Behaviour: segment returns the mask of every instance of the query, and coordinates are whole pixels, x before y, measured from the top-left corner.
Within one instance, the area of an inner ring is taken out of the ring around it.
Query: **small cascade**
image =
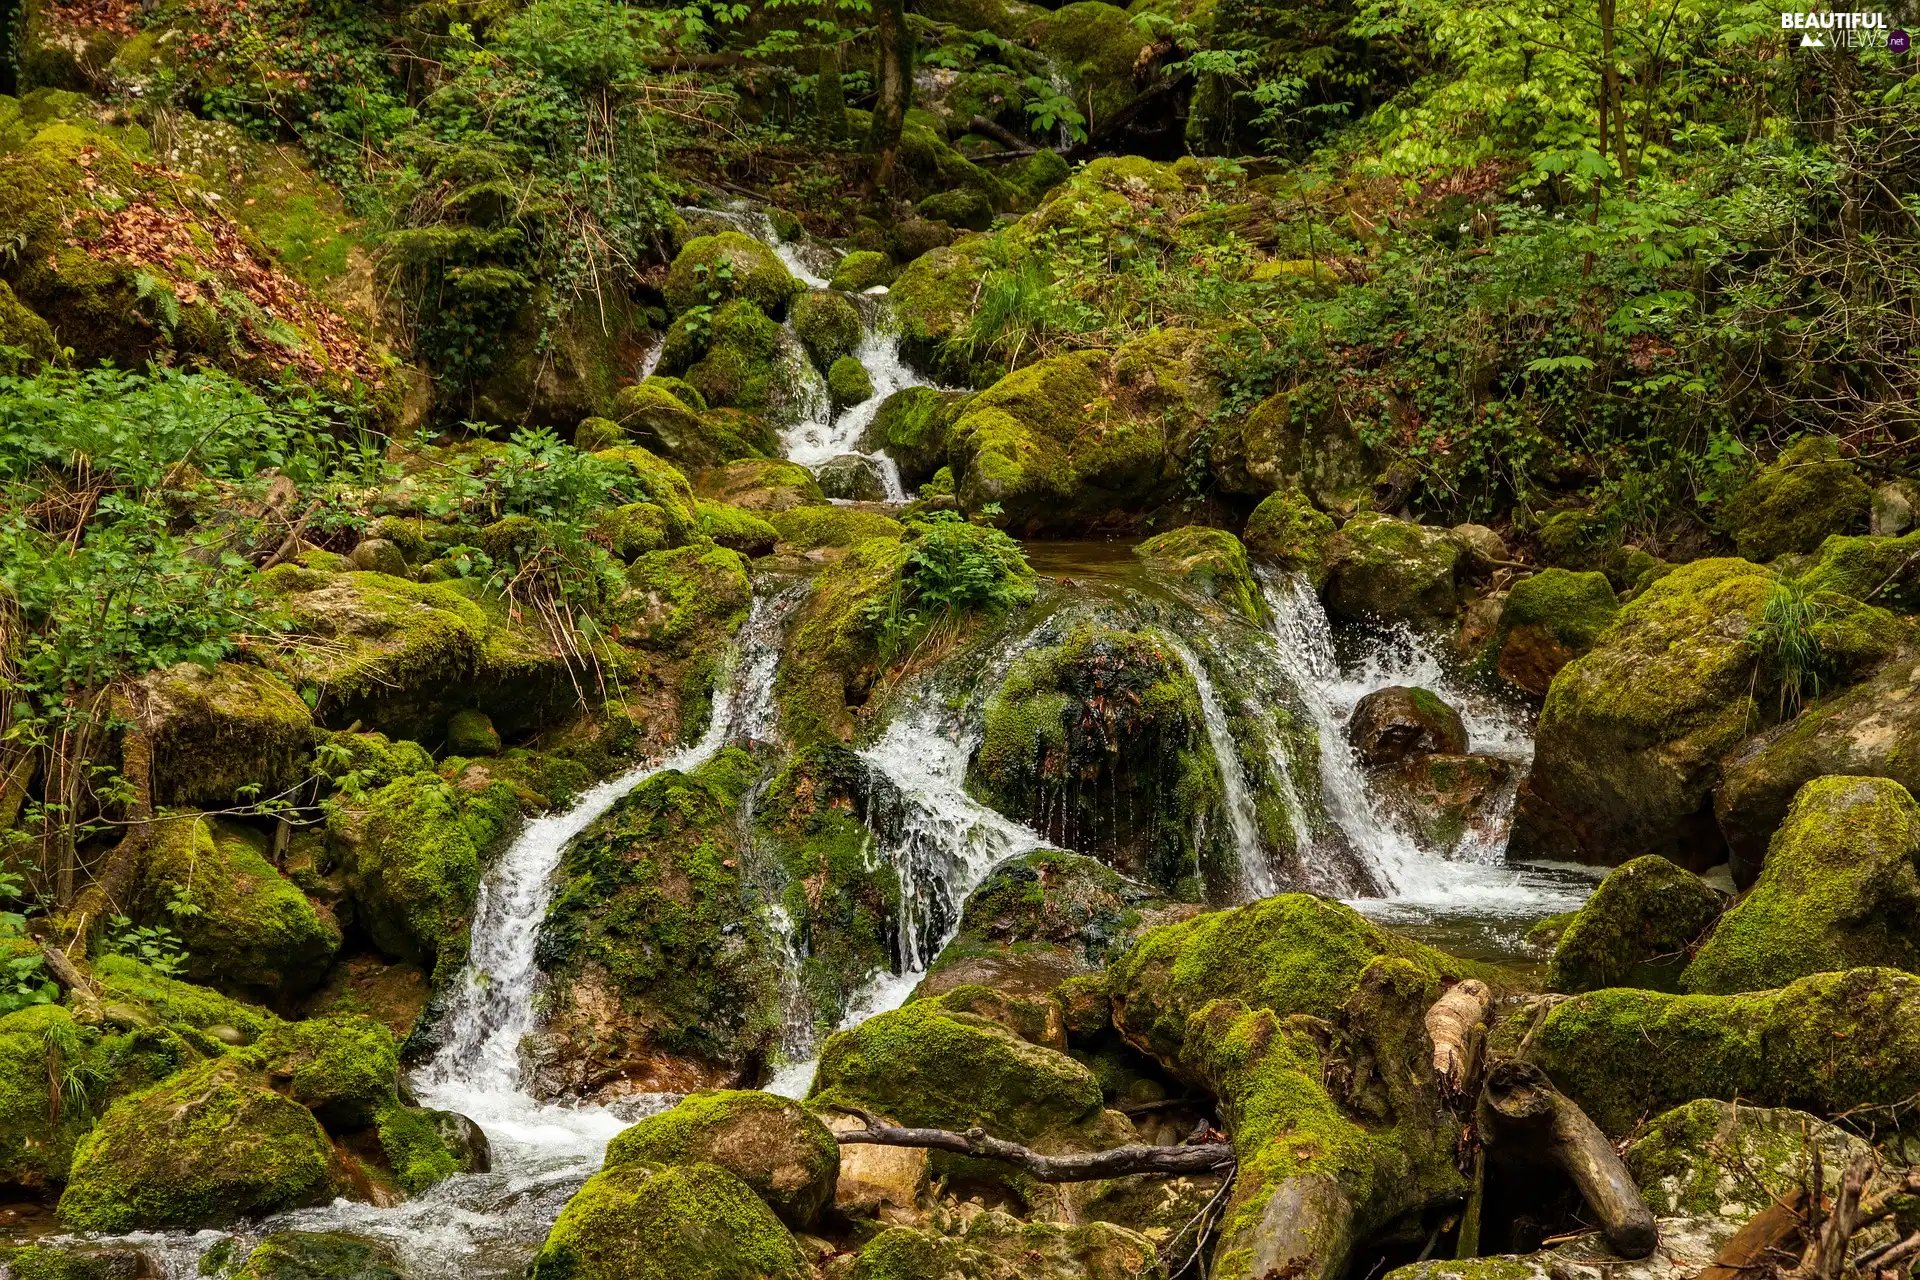
[[[795,243],[782,238],[764,207],[740,197],[717,209],[695,206],[682,206],[677,211],[685,215],[722,220],[769,247],[796,279],[812,288],[827,288],[828,280],[817,273],[816,268],[830,265],[832,254],[830,250]]]
[[[1236,745],[1207,668],[1187,647],[1176,642],[1172,646],[1195,683],[1205,726],[1222,782],[1224,807],[1233,839],[1240,872],[1238,899],[1245,901],[1271,896],[1279,889],[1260,834],[1256,809]]]
[[[786,457],[814,469],[834,457],[849,453],[862,453],[859,442],[887,398],[898,391],[910,387],[933,385],[902,359],[898,332],[884,303],[874,313],[853,354],[866,369],[874,387],[873,397],[834,415],[822,384],[818,409],[782,435]],[[896,463],[882,452],[863,453],[879,466],[888,501],[902,502],[907,500]]]

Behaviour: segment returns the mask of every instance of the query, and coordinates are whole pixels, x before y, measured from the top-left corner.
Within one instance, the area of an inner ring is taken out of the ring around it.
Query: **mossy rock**
[[[399,1260],[390,1248],[377,1241],[344,1232],[277,1231],[262,1240],[247,1256],[231,1280],[408,1280]]]
[[[1136,545],[1134,551],[1151,569],[1181,581],[1206,598],[1217,601],[1224,609],[1254,626],[1264,626],[1268,618],[1265,599],[1252,573],[1245,546],[1234,535],[1224,530],[1189,525],[1148,539]]]
[[[54,1068],[107,1075],[110,1052],[134,1048],[133,1037],[103,1038],[76,1023],[67,1009],[57,1004],[41,1004],[0,1016],[0,1173],[10,1184],[33,1189],[56,1188],[66,1180],[76,1145],[88,1131],[105,1099],[55,1099],[49,1074]],[[193,1051],[170,1036],[171,1044],[149,1046],[158,1075],[165,1075],[194,1060]]]
[[[784,370],[780,327],[766,314],[749,301],[738,300],[722,305],[710,320],[710,337],[703,357],[685,370],[686,379],[715,408],[733,408],[757,414],[784,412],[792,390],[790,375]]]
[[[1532,1030],[1526,1053],[1611,1136],[1631,1132],[1638,1122],[1695,1099],[1712,1098],[1764,1107],[1794,1107],[1827,1118],[1899,1105],[1920,1089],[1920,977],[1893,969],[1875,968],[1816,974],[1777,990],[1724,996],[1676,995],[1612,987],[1562,1000],[1544,1013],[1524,1008],[1494,1032],[1495,1050]]]
[[[701,473],[700,495],[767,516],[806,504],[826,504],[826,499],[814,477],[804,466],[781,459],[740,461]]]
[[[1846,1170],[1861,1156],[1872,1156],[1872,1148],[1862,1139],[1807,1113],[1784,1108],[1752,1107],[1714,1099],[1698,1099],[1652,1119],[1625,1153],[1627,1167],[1656,1217],[1716,1218],[1742,1225],[1777,1200],[1810,1185],[1815,1150],[1821,1157],[1823,1189],[1828,1196],[1837,1196]]]
[[[1301,395],[1282,392],[1263,400],[1242,418],[1228,419],[1214,432],[1208,456],[1209,474],[1229,493],[1255,495],[1296,488],[1319,509],[1343,518],[1355,513],[1371,500],[1373,481],[1381,469],[1378,460],[1343,415],[1315,413]]]
[[[1361,765],[1371,768],[1393,765],[1410,758],[1435,754],[1460,755],[1468,748],[1468,734],[1460,713],[1429,689],[1406,686],[1390,686],[1369,692],[1356,703],[1345,732]]]
[[[670,546],[683,545],[691,539],[697,528],[694,491],[686,475],[673,464],[641,445],[629,444],[610,450],[604,450],[593,455],[598,459],[625,471],[639,481],[645,490],[649,501],[660,507],[666,517],[666,532]]]
[[[483,712],[473,709],[466,709],[455,713],[448,721],[446,736],[446,750],[449,755],[464,757],[491,757],[499,754],[502,748],[501,737],[489,717]]]
[[[251,829],[214,818],[176,817],[157,822],[136,893],[136,918],[166,924],[177,930],[188,952],[187,976],[197,982],[274,996],[295,995],[319,983],[342,942],[341,928],[330,912],[318,907],[271,863],[268,839]]]
[[[721,546],[752,558],[770,554],[781,539],[776,527],[756,514],[728,504],[699,499],[697,505],[700,532]]]
[[[683,1166],[624,1165],[601,1170],[568,1202],[527,1272],[528,1280],[805,1280],[812,1273],[790,1233],[750,1188],[718,1165],[697,1163]]]
[[[838,506],[799,506],[768,514],[768,521],[778,532],[780,542],[799,552],[826,547],[845,548],[863,540],[876,538],[897,540],[904,535],[904,527],[898,521],[881,513]]]
[[[923,217],[973,231],[985,231],[992,225],[994,214],[992,202],[984,193],[976,189],[960,189],[934,193],[919,201],[918,210]]]
[[[313,736],[312,716],[304,700],[283,681],[261,668],[221,662],[210,668],[183,663],[147,675],[142,682],[147,697],[143,717],[153,744],[154,800],[165,806],[225,807],[233,804],[240,788],[254,784],[265,795],[279,794],[301,781],[306,773],[304,758]]]
[[[724,546],[708,545],[650,552],[637,558],[627,570],[628,589],[613,614],[636,643],[667,653],[682,654],[729,638],[744,620],[751,603],[752,590],[741,554]]]
[[[469,919],[478,890],[480,857],[505,835],[508,824],[519,816],[512,788],[500,781],[478,792],[462,790],[433,773],[415,773],[356,796],[338,795],[328,802],[328,833],[355,900],[360,923],[383,953],[437,971],[440,964],[451,970],[465,959]]]
[[[0,372],[20,373],[29,371],[32,365],[51,363],[60,359],[61,347],[50,325],[36,313],[20,301],[6,282],[0,279],[0,347],[11,347],[26,353],[23,362],[11,357],[0,357]]]
[[[784,735],[796,747],[819,741],[850,740],[854,731],[850,708],[864,703],[880,673],[877,634],[868,605],[889,595],[909,554],[898,533],[854,540],[845,553],[816,576],[814,590],[791,622],[776,673],[775,691]],[[778,526],[784,515],[773,517]]]
[[[606,1166],[713,1164],[725,1169],[746,1184],[793,1230],[808,1230],[832,1199],[839,1165],[838,1143],[826,1126],[796,1102],[771,1094],[752,1091],[723,1091],[691,1095],[672,1109],[644,1119],[617,1136],[608,1147]]]
[[[625,504],[600,513],[594,529],[616,558],[628,563],[651,552],[667,549],[674,542],[669,530],[669,518],[664,508],[651,501]]]
[[[1813,563],[1800,575],[1805,586],[1812,592],[1831,592],[1910,613],[1920,611],[1920,573],[1913,572],[1916,553],[1920,553],[1920,530],[1900,537],[1830,536],[1820,544]]]
[[[1029,650],[1014,663],[986,707],[984,735],[968,767],[969,788],[1006,815],[1032,824],[1051,840],[1103,849],[1118,868],[1177,899],[1200,900],[1210,871],[1218,872],[1227,853],[1196,845],[1198,815],[1218,813],[1224,788],[1206,734],[1196,684],[1177,653],[1156,637],[1087,623],[1075,628],[1060,644]],[[1208,820],[1206,829],[1223,830],[1225,821]]]
[[[1850,463],[1841,458],[1838,442],[1831,437],[1810,435],[1800,439],[1760,472],[1727,504],[1726,529],[1743,558],[1763,562],[1784,554],[1814,552],[1829,535],[1855,533],[1865,530],[1872,492]]]
[[[184,1026],[203,1031],[215,1027],[235,1028],[249,1039],[257,1039],[279,1022],[269,1010],[222,994],[208,988],[161,975],[143,963],[125,956],[107,953],[92,961],[92,977],[101,990],[103,1004],[122,1003],[145,1012],[152,1021]]]
[[[1402,622],[1421,627],[1437,626],[1450,620],[1460,607],[1456,584],[1460,547],[1446,532],[1376,513],[1363,513],[1348,520],[1328,543],[1326,560],[1328,572],[1325,594],[1328,611],[1336,620]]]
[[[1125,10],[1099,0],[1078,0],[1036,20],[1027,32],[1041,50],[1056,62],[1073,87],[1070,96],[1088,112],[1094,127],[1130,103],[1136,95],[1135,79],[1143,48],[1147,44]]]
[[[895,391],[881,403],[859,441],[859,448],[866,453],[883,452],[897,464],[903,485],[911,492],[931,479],[936,471],[946,465],[950,430],[967,395],[927,386],[916,386]]]
[[[1166,1274],[1153,1242],[1145,1236],[1108,1222],[1097,1221],[1075,1226],[1023,1220],[1001,1210],[987,1210],[948,1235],[929,1228],[894,1226],[882,1231],[863,1246],[849,1274],[851,1280],[920,1280],[931,1277],[965,1277],[969,1280],[1163,1280]]]
[[[615,401],[614,416],[628,436],[680,466],[698,469],[745,458],[774,456],[778,451],[777,436],[760,418],[746,414],[715,412],[691,406],[680,397],[694,389],[676,379],[655,378],[622,390]]]
[[[1549,568],[1519,580],[1508,591],[1500,617],[1499,673],[1504,679],[1533,694],[1544,697],[1555,675],[1571,660],[1587,653],[1619,614],[1619,602],[1605,574]]]
[[[785,314],[789,301],[804,288],[768,246],[742,233],[730,231],[696,237],[685,244],[669,268],[663,292],[676,316],[695,306],[717,306],[733,299],[743,299],[777,319]]]
[[[843,294],[829,290],[814,290],[801,295],[793,306],[792,327],[816,367],[825,371],[837,361],[852,354],[860,339],[863,327],[859,311]]]
[[[1920,971],[1920,808],[1900,783],[1881,778],[1829,777],[1814,779],[1801,788],[1771,844],[1757,883],[1720,921],[1681,978],[1686,991],[1720,994],[1775,988],[1816,972],[1880,965]]]
[[[978,281],[992,268],[983,256],[989,247],[984,239],[961,245],[938,247],[916,257],[902,270],[890,288],[889,300],[900,331],[903,352],[917,365],[948,381],[963,385],[979,385],[975,362],[952,340],[964,333],[971,315]]]
[[[861,454],[840,454],[822,464],[815,474],[821,490],[828,498],[860,502],[878,502],[884,500],[886,491],[880,464],[873,459]]]
[[[1414,755],[1374,772],[1370,780],[1384,803],[1422,848],[1444,857],[1452,856],[1471,840],[1484,840],[1498,832],[1506,815],[1502,811],[1513,790],[1515,769],[1512,762],[1499,757],[1460,752]]]
[[[872,398],[875,392],[873,382],[864,365],[851,354],[834,360],[827,373],[827,383],[831,401],[836,408],[843,408],[863,403]]]
[[[633,367],[645,353],[645,314],[617,290],[571,297],[544,281],[536,281],[525,302],[485,348],[486,366],[473,383],[464,411],[481,421],[551,426],[563,435],[586,419],[613,415],[620,371]]]
[[[743,899],[739,802],[759,773],[750,756],[729,748],[689,773],[666,769],[634,788],[569,846],[561,867],[562,883],[542,924],[537,959],[554,979],[557,999],[536,1059],[542,1093],[586,1093],[624,1079],[657,1089],[685,1079],[702,1080],[701,1063],[735,1073],[768,1048],[777,1030],[777,945]]]
[[[342,1189],[341,1168],[324,1130],[309,1109],[269,1088],[265,1078],[228,1061],[214,1059],[153,1088],[117,1101],[76,1150],[70,1179],[57,1210],[62,1224],[76,1231],[120,1232],[154,1228],[195,1228],[226,1224],[239,1218],[325,1203]]]
[[[869,789],[865,766],[851,750],[837,743],[818,743],[797,748],[765,788],[755,807],[756,838],[778,861],[786,887],[780,902],[792,922],[799,963],[795,977],[822,1032],[839,1025],[871,976],[891,966],[902,927],[899,874],[885,859],[877,857],[874,836],[859,816]]]
[[[1573,993],[1626,985],[1657,990],[1679,990],[1680,975],[1695,944],[1719,916],[1724,906],[1721,896],[1693,874],[1654,854],[1627,862],[1614,870],[1561,932],[1544,980],[1548,990]]]
[[[1327,574],[1326,558],[1328,545],[1338,528],[1332,518],[1315,508],[1299,488],[1287,487],[1275,491],[1262,500],[1249,519],[1241,537],[1249,553],[1288,572],[1301,573],[1317,591],[1323,587]]]
[[[1594,571],[1602,569],[1618,548],[1620,536],[1617,524],[1603,513],[1585,508],[1574,508],[1557,512],[1544,519],[1534,534],[1542,558],[1548,565],[1572,571]]]
[[[276,1022],[248,1045],[234,1052],[234,1061],[264,1072],[286,1096],[310,1109],[329,1131],[345,1133],[373,1126],[387,1108],[397,1103],[398,1049],[391,1032],[378,1021],[359,1015],[343,1015],[328,1018]]]
[[[860,250],[848,254],[836,264],[830,283],[831,289],[844,292],[862,292],[875,286],[890,284],[895,275],[895,269],[885,254],[868,250]]]

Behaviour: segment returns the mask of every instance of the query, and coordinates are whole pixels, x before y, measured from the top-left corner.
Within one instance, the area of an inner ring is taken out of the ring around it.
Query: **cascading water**
[[[1205,665],[1185,646],[1174,642],[1173,648],[1194,680],[1210,745],[1222,779],[1223,800],[1240,870],[1239,898],[1249,900],[1270,896],[1279,890],[1260,835],[1254,801],[1221,704]]]
[[[898,333],[884,301],[875,309],[853,354],[867,370],[875,392],[869,399],[835,414],[822,382],[813,404],[805,418],[782,434],[787,458],[814,469],[836,456],[861,452],[860,440],[887,397],[904,388],[932,385],[901,357]],[[878,465],[889,502],[907,500],[896,464],[885,453],[863,453]]]

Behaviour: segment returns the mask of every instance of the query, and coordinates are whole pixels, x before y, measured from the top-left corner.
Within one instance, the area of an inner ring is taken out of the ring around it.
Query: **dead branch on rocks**
[[[1423,1019],[1433,1046],[1433,1068],[1447,1094],[1457,1098],[1467,1092],[1478,1069],[1478,1063],[1492,1006],[1492,993],[1486,984],[1476,979],[1465,979],[1447,990],[1430,1008]]]
[[[844,1107],[834,1107],[863,1120],[867,1128],[836,1133],[840,1144],[872,1144],[931,1149],[1011,1164],[1039,1181],[1051,1183],[1095,1181],[1137,1174],[1184,1175],[1212,1173],[1232,1168],[1236,1160],[1230,1143],[1165,1146],[1131,1145],[1094,1152],[1048,1156],[1021,1145],[995,1138],[976,1127],[963,1133],[938,1129],[886,1125],[867,1113]]]

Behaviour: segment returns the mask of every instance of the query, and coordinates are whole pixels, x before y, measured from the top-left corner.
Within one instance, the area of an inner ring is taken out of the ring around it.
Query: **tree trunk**
[[[877,96],[868,143],[873,160],[869,187],[875,192],[891,185],[905,115],[910,99],[912,81],[913,43],[906,19],[904,0],[881,0],[875,11],[878,47]]]
[[[114,714],[125,722],[122,745],[122,772],[134,790],[126,816],[128,824],[120,841],[107,856],[105,864],[68,913],[70,935],[65,950],[77,958],[84,958],[90,936],[104,916],[119,908],[131,887],[152,838],[153,803],[152,742],[144,723],[144,714],[124,692],[113,697]]]
[[[832,41],[821,48],[815,88],[814,101],[817,129],[822,141],[836,143],[845,138],[847,131],[846,107],[842,80],[841,51],[837,41]],[[830,22],[834,17],[833,5],[825,5],[824,16]]]

